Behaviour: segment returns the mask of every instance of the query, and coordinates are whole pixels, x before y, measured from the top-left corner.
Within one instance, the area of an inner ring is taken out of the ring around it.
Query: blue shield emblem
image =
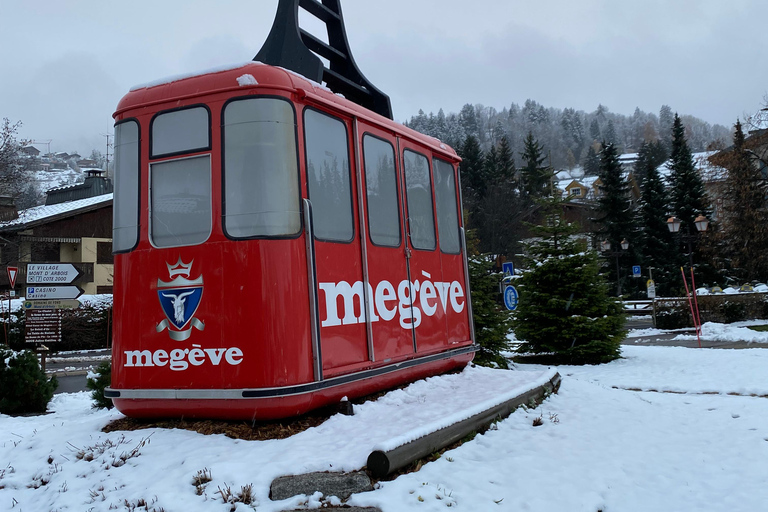
[[[165,315],[177,330],[182,330],[194,315],[200,303],[203,290],[202,286],[193,288],[179,288],[175,289],[167,288],[158,290],[158,297]]]
[[[167,282],[157,279],[157,292],[159,301],[166,318],[156,325],[156,331],[160,333],[167,328],[169,337],[176,341],[186,341],[191,335],[193,327],[200,331],[204,330],[204,322],[194,317],[201,301],[203,290],[203,279],[202,275],[190,280],[191,269],[193,262],[186,264],[180,258],[174,266],[166,263],[171,281]]]

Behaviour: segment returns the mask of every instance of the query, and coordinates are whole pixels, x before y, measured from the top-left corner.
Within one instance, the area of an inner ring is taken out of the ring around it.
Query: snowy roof
[[[724,168],[714,165],[709,161],[709,157],[717,153],[716,151],[707,151],[705,152],[698,152],[692,154],[693,161],[696,168],[700,173],[705,181],[714,181],[725,178],[725,173],[727,172]],[[658,171],[664,179],[668,179],[671,173],[670,165],[672,160],[668,160],[658,167]]]
[[[0,230],[7,230],[27,227],[33,224],[40,224],[58,217],[63,217],[109,205],[113,199],[113,194],[111,193],[79,200],[56,204],[39,206],[20,211],[18,218],[11,221],[4,222],[0,222]]]
[[[619,155],[619,157],[618,158],[620,162],[633,162],[637,160],[639,155],[637,154],[639,153],[626,153]]]

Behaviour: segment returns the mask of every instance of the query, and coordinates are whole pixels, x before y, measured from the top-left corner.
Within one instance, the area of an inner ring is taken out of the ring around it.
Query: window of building
[[[441,250],[446,253],[459,254],[460,248],[458,213],[454,169],[450,163],[437,159],[433,159],[433,164],[435,180],[435,195],[438,231]]]
[[[572,187],[569,191],[569,195],[571,195],[575,197],[581,197],[582,195],[582,189],[579,187]]]
[[[432,194],[429,164],[427,157],[409,150],[405,150],[403,160],[405,173],[409,234],[412,246],[417,249],[432,250],[436,248]]]
[[[290,102],[273,98],[253,98],[230,102],[225,108],[223,124],[224,144],[224,229],[229,236],[237,238],[268,236],[289,236],[298,234],[301,229],[299,182],[297,160],[295,114]]]
[[[401,234],[396,170],[395,165],[395,151],[391,144],[383,140],[366,134],[363,140],[364,168],[366,185],[369,234],[372,243],[378,245],[396,247],[401,245]]]
[[[114,251],[119,252],[128,251],[135,247],[138,242],[139,230],[139,185],[140,179],[139,156],[139,124],[135,121],[120,122],[115,127],[114,151],[115,161],[115,190],[113,206],[113,235]]]
[[[211,202],[211,183],[210,156],[206,156],[166,161],[150,164],[150,203],[151,213],[150,234],[152,242],[158,247],[172,247],[198,244],[204,242],[210,234],[212,221]]]
[[[312,205],[314,234],[317,239],[332,241],[349,242],[354,238],[354,227],[353,223],[349,156],[346,126],[342,121],[314,110],[306,109],[304,116],[305,144],[309,198]]]
[[[159,114],[152,120],[151,131],[151,157],[155,157],[210,149],[210,117],[208,109],[204,107],[192,107]]]
[[[97,242],[97,264],[113,264],[112,246],[112,242]]]

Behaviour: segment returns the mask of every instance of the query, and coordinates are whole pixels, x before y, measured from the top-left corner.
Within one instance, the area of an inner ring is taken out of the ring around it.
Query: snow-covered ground
[[[535,410],[519,410],[493,428],[414,472],[379,484],[376,490],[351,497],[350,504],[380,507],[384,512],[460,510],[471,511],[687,511],[765,511],[768,488],[768,350],[759,348],[739,350],[693,349],[676,347],[624,346],[624,358],[605,365],[557,368],[563,378],[561,389]],[[100,429],[121,414],[91,409],[87,393],[56,395],[46,416],[15,418],[0,415],[0,510],[43,512],[137,510],[141,499],[157,511],[229,511],[232,505],[224,503],[218,489],[237,491],[252,483],[255,505],[236,504],[236,510],[278,511],[320,505],[320,500],[301,496],[275,503],[268,498],[270,482],[277,476],[322,470],[347,471],[361,468],[371,448],[399,436],[417,433],[424,425],[468,409],[467,390],[481,394],[480,400],[530,386],[551,374],[551,368],[520,364],[512,371],[469,368],[460,374],[430,378],[355,408],[355,416],[335,415],[321,425],[282,441],[243,441],[179,430],[158,429],[105,433]],[[198,472],[207,470],[213,479],[198,496],[191,482]],[[532,426],[536,417],[543,418],[542,426]]]

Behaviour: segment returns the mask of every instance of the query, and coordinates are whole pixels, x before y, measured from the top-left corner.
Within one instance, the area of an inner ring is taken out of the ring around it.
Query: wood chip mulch
[[[122,431],[130,431],[153,428],[180,429],[194,431],[204,435],[223,434],[230,438],[255,441],[275,439],[284,439],[321,424],[331,415],[312,414],[289,420],[270,422],[254,422],[211,420],[159,419],[148,419],[124,418],[113,421],[103,428],[103,432]]]

